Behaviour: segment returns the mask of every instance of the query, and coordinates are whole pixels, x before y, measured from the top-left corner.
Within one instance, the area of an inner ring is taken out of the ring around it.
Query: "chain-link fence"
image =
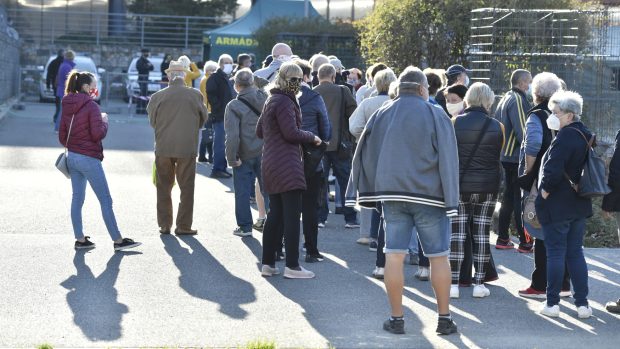
[[[320,52],[330,55],[334,55],[338,57],[346,68],[361,67],[366,66],[359,52],[359,44],[356,36],[352,35],[326,34],[281,33],[277,37],[279,42],[285,42],[294,48],[294,53],[308,60],[313,55]]]
[[[8,23],[8,19],[7,14],[4,8],[0,7],[0,49],[0,66],[3,66],[0,70],[0,104],[13,97],[17,96],[19,91],[20,75],[20,65],[19,38],[17,33]]]
[[[473,70],[473,80],[481,81],[490,85],[497,94],[502,94],[510,88],[510,76],[512,71],[519,68],[528,69],[534,75],[543,71],[553,72],[565,81],[569,89],[579,92],[584,98],[584,120],[588,126],[596,132],[599,142],[609,143],[613,142],[617,130],[620,126],[620,106],[618,102],[620,98],[620,12],[609,10],[585,11],[557,10],[516,10],[487,8],[472,11],[470,47],[470,64]]]

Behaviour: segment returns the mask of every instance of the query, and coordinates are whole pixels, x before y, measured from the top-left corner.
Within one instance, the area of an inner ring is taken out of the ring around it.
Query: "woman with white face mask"
[[[467,87],[463,85],[452,85],[447,88],[444,92],[446,103],[446,107],[451,117],[455,117],[461,114],[465,109],[464,97],[467,92]]]

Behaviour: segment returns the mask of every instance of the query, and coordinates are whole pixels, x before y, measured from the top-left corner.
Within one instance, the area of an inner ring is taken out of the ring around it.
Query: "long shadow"
[[[232,178],[212,178],[210,177],[212,166],[211,164],[206,164],[198,163],[196,169],[196,174],[199,175],[206,177],[210,180],[217,181],[226,186],[229,189],[225,192],[227,193],[234,193],[233,179]]]
[[[255,289],[252,284],[231,274],[219,261],[212,256],[196,238],[189,236],[180,238],[170,235],[162,235],[161,239],[167,252],[180,272],[179,285],[191,296],[217,303],[221,312],[232,318],[239,319],[245,318],[248,313],[240,306],[256,301]],[[182,247],[180,242],[187,244],[189,248]]]
[[[119,339],[123,333],[121,323],[123,315],[129,312],[129,308],[124,304],[117,302],[118,293],[114,286],[119,273],[121,260],[125,256],[140,254],[140,252],[115,252],[108,262],[105,271],[96,278],[85,261],[86,250],[76,251],[73,261],[77,273],[59,284],[70,291],[67,295],[67,302],[74,315],[74,322],[90,341],[109,341]]]

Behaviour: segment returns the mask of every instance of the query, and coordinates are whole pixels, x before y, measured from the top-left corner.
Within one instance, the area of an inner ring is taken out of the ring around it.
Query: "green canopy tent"
[[[235,59],[238,54],[243,53],[251,53],[256,54],[257,43],[253,36],[254,31],[258,29],[268,20],[275,17],[304,17],[306,14],[306,0],[255,0],[249,11],[243,16],[234,22],[222,27],[213,30],[205,31],[203,37],[204,47],[203,56],[204,60],[217,60],[220,55],[226,53],[231,55]],[[307,12],[309,17],[321,16],[319,14],[309,1],[307,1]]]

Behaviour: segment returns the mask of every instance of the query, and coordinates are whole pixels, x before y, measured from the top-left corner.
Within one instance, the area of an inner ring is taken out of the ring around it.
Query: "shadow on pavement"
[[[167,252],[180,272],[179,283],[180,287],[192,296],[217,303],[221,312],[235,319],[244,319],[248,314],[240,305],[256,302],[255,287],[250,283],[231,274],[218,260],[214,258],[196,238],[189,236],[178,238],[171,235],[162,235],[161,239]],[[182,247],[180,242],[187,244],[189,248]]]
[[[74,315],[74,322],[90,341],[112,341],[120,338],[122,334],[122,328],[121,323],[123,315],[129,312],[128,306],[117,301],[118,293],[114,286],[119,275],[121,259],[126,256],[143,254],[139,252],[115,252],[108,262],[105,271],[96,278],[85,261],[86,251],[80,250],[75,253],[73,261],[77,273],[59,284],[70,291],[67,295],[67,303]]]

